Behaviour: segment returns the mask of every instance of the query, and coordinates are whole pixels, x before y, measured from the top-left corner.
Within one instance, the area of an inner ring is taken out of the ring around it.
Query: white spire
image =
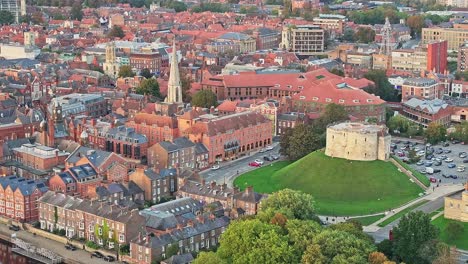
[[[169,103],[174,103],[181,104],[183,103],[182,98],[182,90],[178,65],[177,52],[176,48],[175,37],[174,40],[172,50],[172,56],[170,66],[170,75],[168,83],[168,89],[167,96],[165,101]]]

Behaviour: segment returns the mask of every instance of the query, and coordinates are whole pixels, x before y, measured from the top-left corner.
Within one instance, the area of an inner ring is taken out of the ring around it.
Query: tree
[[[451,240],[454,240],[460,237],[464,231],[464,228],[462,224],[458,222],[450,222],[445,229],[446,233],[448,234],[448,238]]]
[[[346,28],[344,31],[342,39],[345,41],[349,42],[353,42],[355,41],[355,37],[354,30],[350,29],[351,28]]]
[[[389,258],[393,258],[393,243],[391,240],[387,239],[386,239],[377,244],[377,249],[378,251],[383,253],[384,254]]]
[[[388,80],[385,71],[381,70],[370,70],[363,76],[366,78],[374,82],[374,84],[364,89],[366,92],[380,96],[383,100],[395,102],[398,101],[397,92],[392,86]]]
[[[372,238],[370,236],[363,232],[362,226],[359,222],[355,221],[351,222],[352,221],[348,222],[335,224],[330,226],[330,229],[343,231],[353,235],[358,238],[365,240],[367,240],[372,243],[374,242]]]
[[[302,193],[304,192],[288,189],[284,189],[270,195],[269,197],[262,201],[261,207],[261,211],[271,210],[275,212],[279,212],[286,216],[289,219],[296,219],[307,220],[315,219],[314,199],[310,194]]]
[[[167,8],[171,8],[175,10],[175,12],[183,12],[187,10],[187,6],[186,3],[179,1],[169,1],[166,5]]]
[[[459,124],[455,125],[455,131],[450,134],[450,136],[451,138],[459,140],[463,142],[468,143],[468,121],[464,121]]]
[[[455,264],[459,263],[460,255],[461,254],[457,251],[456,247],[451,247],[445,246],[447,247],[442,247],[438,252],[438,257],[431,263],[434,264]]]
[[[9,11],[5,10],[1,10],[0,13],[0,25],[11,24],[15,22],[15,18],[13,14]]]
[[[334,68],[329,72],[332,73],[336,75],[344,77],[345,75],[343,70],[336,68]]]
[[[153,75],[149,70],[148,68],[145,68],[141,70],[140,75],[141,76],[142,76],[146,79],[152,78],[153,76]]]
[[[170,258],[170,257],[178,254],[179,250],[179,245],[177,244],[171,244],[167,249],[166,254],[166,258]]]
[[[313,125],[314,132],[319,133],[325,133],[326,131],[327,126],[334,123],[345,121],[349,119],[349,116],[346,110],[343,105],[340,105],[333,103],[326,105],[325,110],[321,116],[313,122],[312,127]]]
[[[311,126],[303,124],[298,124],[293,128],[280,137],[280,145],[286,147],[280,150],[282,154],[287,156],[291,160],[297,160],[305,156],[314,151],[323,147],[323,141],[320,134],[314,133]]]
[[[81,21],[83,17],[82,7],[80,3],[76,2],[72,7],[70,15],[72,20],[77,20]]]
[[[370,43],[374,41],[376,33],[375,32],[372,28],[366,27],[359,27],[357,32],[354,35],[354,39],[361,43]]]
[[[415,37],[421,34],[422,29],[425,25],[425,20],[423,16],[419,15],[414,15],[409,17],[408,16],[406,23],[411,30],[411,34],[414,38]]]
[[[218,256],[230,263],[293,263],[298,262],[298,257],[296,257],[288,244],[288,238],[280,232],[281,228],[277,226],[262,222],[257,219],[252,220],[238,221],[232,222],[220,238],[220,245],[217,252]]]
[[[140,8],[144,6],[145,5],[145,1],[143,0],[131,0],[130,2],[132,7]]]
[[[432,144],[435,144],[445,140],[447,132],[446,128],[441,124],[433,122],[431,122],[428,126],[425,132],[425,135],[428,142]]]
[[[108,34],[108,37],[113,38],[122,38],[126,35],[125,34],[120,26],[116,25],[114,25]]]
[[[131,66],[127,65],[124,65],[120,67],[119,72],[119,77],[125,78],[130,77],[134,77],[135,75],[135,74],[132,70]]]
[[[373,253],[369,254],[368,260],[369,264],[382,264],[389,260],[388,259],[383,253],[379,252],[375,251],[377,252],[371,252]]]
[[[360,239],[351,234],[343,231],[337,230],[325,229],[325,230],[313,238],[312,243],[320,246],[322,254],[329,260],[332,261],[327,263],[366,263],[369,254],[375,250],[375,246],[367,240]]]
[[[191,102],[192,98],[190,92],[192,81],[192,79],[187,75],[182,72],[181,75],[181,81],[182,93],[183,101],[186,102]]]
[[[286,222],[285,229],[287,232],[290,243],[298,254],[304,252],[312,239],[322,231],[320,224],[315,221],[309,220],[305,220],[291,219]]]
[[[411,212],[403,216],[399,222],[398,226],[394,227],[393,232],[394,239],[393,244],[393,252],[398,258],[407,263],[418,264],[426,263],[426,260],[418,254],[415,254],[420,248],[423,245],[427,242],[436,238],[438,233],[437,228],[431,224],[431,220],[428,215],[420,211]]]
[[[202,90],[194,94],[191,102],[193,106],[196,106],[205,108],[209,108],[213,106],[216,107],[217,105],[217,97],[215,93],[214,93],[210,90]]]
[[[215,252],[200,252],[200,253],[197,257],[192,263],[195,264],[226,264],[226,261],[225,261],[218,256]]]
[[[408,152],[409,163],[411,164],[416,163],[420,160],[420,159],[419,155],[418,157],[416,151],[414,149],[410,149]]]
[[[304,264],[323,264],[327,263],[325,256],[322,254],[320,246],[315,244],[310,244],[305,251],[302,256],[301,263]]]
[[[159,88],[159,84],[156,79],[152,78],[148,79],[146,79],[142,80],[139,86],[138,88],[137,86],[136,93],[139,94],[144,94],[153,96],[159,98],[161,98],[160,90]]]

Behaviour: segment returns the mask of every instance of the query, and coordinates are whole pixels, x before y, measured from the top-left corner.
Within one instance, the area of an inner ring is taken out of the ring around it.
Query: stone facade
[[[444,217],[448,219],[452,219],[464,222],[468,222],[468,211],[466,210],[468,199],[468,184],[466,185],[465,186],[465,190],[462,194],[460,200],[460,197],[445,197],[444,213]]]
[[[388,133],[388,129],[382,125],[377,125],[362,123],[342,123],[328,127],[327,130],[326,149],[325,154],[332,157],[344,158],[350,160],[359,160],[363,161],[380,160],[387,160],[390,156],[390,147],[391,137]]]

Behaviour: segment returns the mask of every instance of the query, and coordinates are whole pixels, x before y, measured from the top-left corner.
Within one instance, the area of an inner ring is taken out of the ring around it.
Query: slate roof
[[[120,127],[113,128],[108,131],[106,135],[107,138],[111,137],[113,138],[117,138],[121,140],[133,143],[143,143],[147,142],[147,138],[142,134],[135,132],[135,129],[133,128],[122,126],[118,126]]]
[[[251,39],[251,37],[245,34],[234,32],[229,32],[220,36],[218,39],[238,40],[244,40]]]
[[[423,100],[416,98],[412,98],[402,104],[412,108],[419,109],[423,111],[431,114],[435,114],[439,112],[441,109],[445,109],[450,106],[444,101],[440,99],[428,100]]]
[[[81,146],[75,150],[67,159],[66,162],[71,163],[76,163],[82,157],[87,157],[92,164],[96,167],[97,167],[101,166],[103,162],[109,158],[112,154],[112,152],[110,152]]]
[[[168,152],[172,152],[177,151],[181,149],[189,148],[195,146],[195,144],[187,138],[185,137],[181,137],[173,140],[173,142],[165,141],[159,142],[158,144]]]
[[[9,185],[14,192],[18,189],[19,189],[21,193],[25,196],[29,196],[30,195],[37,189],[44,193],[48,191],[48,188],[43,181],[37,180],[29,180],[22,177],[19,177],[15,175],[10,176],[0,177],[0,184],[5,190]]]
[[[167,259],[162,261],[163,263],[170,264],[187,264],[192,263],[192,262],[194,259],[191,253],[184,253],[186,254],[176,255],[175,255]]]
[[[54,192],[52,191],[47,191],[40,199],[39,197],[39,201],[47,204],[54,205],[58,207],[73,210],[80,204],[84,201],[83,200],[79,198],[71,196],[61,193]]]
[[[208,150],[203,143],[196,143],[195,146],[195,151],[196,155],[204,154],[209,152]]]
[[[91,165],[87,164],[82,164],[84,165],[75,166],[68,169],[68,170],[73,176],[73,177],[79,181],[86,180],[94,179],[97,178],[97,173]]]

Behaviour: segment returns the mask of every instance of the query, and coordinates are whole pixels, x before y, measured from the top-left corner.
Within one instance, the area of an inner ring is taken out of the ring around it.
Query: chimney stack
[[[141,242],[142,240],[142,235],[140,230],[138,237],[138,241]]]
[[[245,189],[245,193],[247,194],[249,194],[253,193],[253,186],[249,186]]]
[[[216,186],[216,181],[212,181],[210,185],[212,187],[210,188],[215,188]]]

